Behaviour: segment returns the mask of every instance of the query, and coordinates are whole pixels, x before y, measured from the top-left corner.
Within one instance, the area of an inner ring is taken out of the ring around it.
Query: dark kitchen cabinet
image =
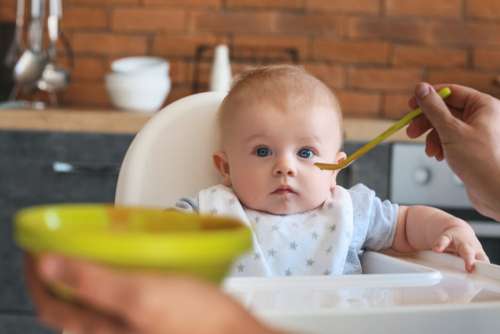
[[[0,131],[0,333],[50,333],[35,322],[33,306],[24,287],[23,275],[22,254],[13,241],[13,214],[22,207],[43,204],[69,202],[113,202],[119,167],[133,136],[129,135],[19,131],[5,131]]]

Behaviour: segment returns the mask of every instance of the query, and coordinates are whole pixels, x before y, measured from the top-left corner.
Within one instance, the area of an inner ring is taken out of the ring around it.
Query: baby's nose
[[[273,174],[273,175],[278,176],[295,176],[296,174],[296,169],[295,165],[292,160],[286,157],[281,157],[276,163],[274,167]]]

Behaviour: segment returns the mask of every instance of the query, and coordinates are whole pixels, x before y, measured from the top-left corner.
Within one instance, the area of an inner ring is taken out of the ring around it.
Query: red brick
[[[405,94],[384,94],[382,101],[382,115],[387,118],[395,119],[399,119],[410,111],[411,111],[408,105],[408,101],[412,95],[411,91],[407,91],[409,92]]]
[[[65,105],[84,107],[110,108],[111,104],[104,86],[103,81],[94,81],[80,82],[76,81],[69,84],[67,89],[62,94],[62,100]]]
[[[500,1],[496,0],[465,0],[465,11],[467,17],[471,17],[487,19],[500,19]]]
[[[174,101],[186,96],[193,94],[191,85],[189,84],[176,84],[178,85],[173,85],[169,94],[166,101],[166,104],[170,104]]]
[[[146,6],[155,6],[174,7],[181,8],[179,7],[200,8],[217,8],[221,7],[221,0],[142,0],[142,3]]]
[[[303,60],[309,58],[309,42],[308,38],[301,36],[282,36],[260,35],[247,35],[239,34],[234,36],[232,44],[237,51],[239,47],[260,48],[292,48],[298,51],[300,60]]]
[[[388,16],[409,16],[413,17],[415,16],[430,17],[453,18],[460,18],[462,11],[462,0],[420,0],[416,1],[400,0],[386,0],[385,3],[386,12]]]
[[[0,8],[4,7],[5,8],[16,8],[17,0],[2,0],[2,3],[0,4]]]
[[[390,47],[388,43],[364,41],[340,41],[332,39],[327,39],[322,38],[313,40],[313,59],[323,59],[347,63],[375,63],[384,64],[388,63]]]
[[[0,5],[0,22],[14,22],[15,20],[16,13],[16,9],[15,5],[8,3],[3,3],[1,4]]]
[[[500,87],[495,84],[495,79],[498,74],[490,71],[484,72],[465,70],[436,70],[434,71],[429,71],[428,77],[428,81],[433,84],[442,83],[455,83],[469,86],[484,92],[492,94],[496,96],[500,96]]]
[[[164,31],[171,31],[175,32],[184,31],[186,26],[186,12],[181,10],[163,9],[143,9],[135,8],[133,9],[117,9],[113,10],[111,21],[112,29],[116,31],[149,31],[153,32]]]
[[[211,70],[212,66],[211,62],[205,61],[196,64],[192,62],[187,63],[188,71],[188,82],[192,84],[195,80],[195,70],[198,69],[198,80],[197,78],[198,85],[202,85],[202,87],[208,88],[208,84],[210,79]],[[235,72],[236,64],[232,63],[231,65],[231,69],[233,77],[240,72]]]
[[[75,52],[79,53],[83,53],[111,55],[129,55],[134,54],[141,55],[146,53],[147,49],[146,37],[101,33],[75,33],[72,41],[72,45]]]
[[[275,0],[271,1],[267,0],[226,0],[224,5],[228,8],[233,9],[250,9],[254,8],[259,9],[265,8],[266,9],[291,9],[295,10],[304,8],[304,4],[302,0]]]
[[[96,6],[101,7],[106,7],[120,5],[136,5],[140,4],[142,0],[64,0],[64,8],[74,5]]]
[[[348,84],[350,87],[385,91],[406,91],[414,86],[416,82],[422,81],[422,73],[420,70],[407,68],[408,69],[389,69],[367,68],[353,68],[348,70]]]
[[[76,7],[71,7],[73,8],[64,9],[64,13],[63,18],[61,24],[61,29],[100,29],[108,27],[108,22],[107,11],[102,8]]]
[[[198,69],[198,90],[203,91],[208,89],[212,67],[212,63],[208,61],[203,61],[198,64],[192,63],[188,63],[188,81],[192,84],[195,79],[195,72],[196,66]],[[240,74],[245,71],[255,67],[258,65],[254,63],[242,62],[234,62],[234,60],[231,64],[232,77],[235,78]]]
[[[190,82],[190,78],[188,78],[188,65],[185,61],[181,60],[169,60],[170,69],[170,73],[169,75],[173,85],[180,83]]]
[[[467,51],[465,50],[454,49],[434,47],[424,47],[403,45],[399,45],[394,47],[393,59],[392,63],[396,65],[410,65],[432,67],[463,67],[466,65],[467,55]]]
[[[72,74],[72,78],[77,81],[94,80],[92,81],[102,80],[109,67],[107,65],[107,61],[101,58],[89,57],[82,56],[84,57],[75,57],[75,65]]]
[[[197,12],[192,12],[191,15],[190,29],[193,31],[207,32],[228,33],[268,33],[272,31],[274,17],[274,13],[254,12],[211,12],[199,11]]]
[[[491,69],[495,69],[500,70],[500,49],[478,49],[474,51],[473,58],[474,67],[479,68]]]
[[[307,9],[312,10],[330,11],[351,13],[374,14],[380,14],[380,0],[359,0],[355,1],[349,0],[307,0],[306,5]]]
[[[339,100],[344,117],[374,117],[379,115],[380,111],[381,97],[377,94],[360,92],[348,90],[340,90],[335,92]]]
[[[434,44],[450,44],[462,46],[479,46],[500,45],[500,25],[495,23],[483,22],[445,22],[432,23],[432,40]]]
[[[345,33],[343,29],[347,22],[345,17],[329,13],[287,13],[281,12],[276,15],[275,21],[273,27],[272,32],[288,34],[292,33],[305,35],[316,34],[326,34],[339,36],[343,36]]]
[[[356,39],[366,39],[366,38],[397,42],[410,42],[427,43],[433,41],[433,31],[429,22],[423,21],[413,21],[406,18],[402,19],[396,19],[364,18],[354,17],[349,19],[347,33],[349,37]]]
[[[304,68],[313,75],[322,81],[328,86],[333,89],[341,88],[345,86],[346,76],[344,68],[338,65],[325,64],[321,63],[304,63]]]
[[[211,34],[183,34],[169,35],[163,34],[161,35],[155,35],[153,43],[153,52],[156,54],[163,55],[168,57],[173,56],[181,56],[194,58],[197,47],[201,45],[214,45],[220,43],[227,43],[227,39],[223,37],[219,37]]]

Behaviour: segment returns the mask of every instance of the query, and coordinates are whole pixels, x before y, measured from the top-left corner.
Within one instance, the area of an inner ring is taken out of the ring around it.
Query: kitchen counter
[[[32,110],[14,109],[16,110],[0,110],[0,129],[9,130],[30,130],[51,131],[74,132],[90,132],[113,133],[136,133],[150,119],[151,115],[137,112],[110,111],[104,110],[76,110],[70,109]]]
[[[140,130],[143,126],[154,114],[135,112],[100,110],[57,109],[43,110],[30,110],[16,109],[8,110],[0,110],[0,129],[17,130],[29,130],[75,132],[125,133],[133,134]],[[367,141],[379,134],[393,123],[389,120],[348,118],[344,120],[345,134],[345,139],[352,141]],[[390,138],[387,141],[410,141],[406,136],[405,131],[401,130]],[[422,137],[416,141],[423,141]]]

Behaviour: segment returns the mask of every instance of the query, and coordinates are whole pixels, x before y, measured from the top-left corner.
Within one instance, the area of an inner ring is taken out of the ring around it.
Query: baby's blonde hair
[[[245,71],[236,77],[228,94],[224,99],[219,109],[218,118],[218,123],[222,138],[230,124],[233,115],[242,107],[252,103],[264,101],[278,106],[280,110],[288,110],[287,106],[305,103],[323,102],[331,105],[333,110],[337,115],[339,129],[342,129],[341,125],[342,119],[340,106],[336,97],[329,87],[299,66],[283,64],[284,65],[276,65],[262,66]]]

